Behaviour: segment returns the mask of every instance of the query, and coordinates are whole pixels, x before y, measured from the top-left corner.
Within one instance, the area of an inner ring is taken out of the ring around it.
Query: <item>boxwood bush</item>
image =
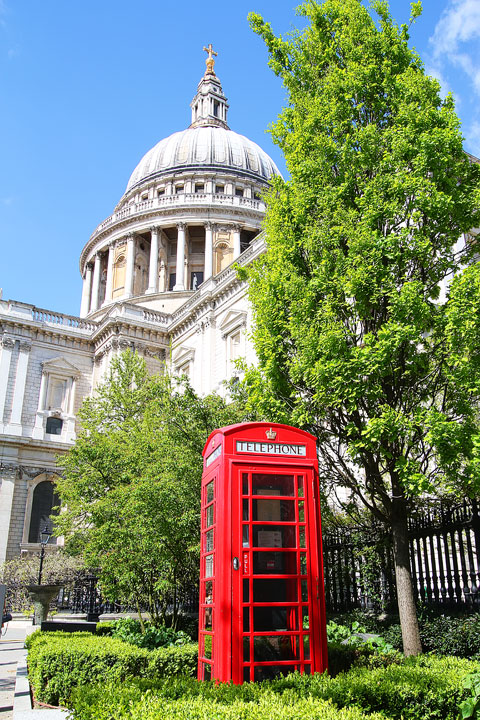
[[[396,720],[456,720],[460,702],[468,696],[468,691],[462,687],[463,678],[479,665],[466,659],[423,657],[407,659],[401,664],[375,669],[357,668],[333,678],[325,674],[310,676],[295,674],[274,680],[235,686],[227,684],[199,683],[187,677],[161,681],[134,681],[121,687],[112,685],[77,689],[71,699],[76,720],[122,720],[127,718],[131,720],[161,720],[164,716],[170,718],[198,718],[264,720],[301,717],[300,712],[307,718],[364,718],[381,717]],[[342,708],[353,714],[343,715],[333,707]]]
[[[198,647],[192,644],[187,646],[162,648],[152,652],[110,637],[97,637],[88,633],[35,633],[29,638],[28,673],[36,700],[55,705],[67,703],[73,688],[91,683],[112,681],[119,683],[130,677],[165,677],[182,673],[191,674],[196,666]]]

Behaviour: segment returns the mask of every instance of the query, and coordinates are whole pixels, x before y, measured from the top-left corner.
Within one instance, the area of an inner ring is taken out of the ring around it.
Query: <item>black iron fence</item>
[[[480,519],[477,501],[466,501],[453,507],[438,504],[417,512],[409,519],[410,549],[410,560],[416,600],[427,604],[448,607],[477,607],[480,603]],[[369,608],[386,609],[396,604],[395,581],[391,538],[383,528],[374,526],[367,528],[342,527],[325,532],[323,537],[326,601],[328,611],[340,612],[356,608]]]

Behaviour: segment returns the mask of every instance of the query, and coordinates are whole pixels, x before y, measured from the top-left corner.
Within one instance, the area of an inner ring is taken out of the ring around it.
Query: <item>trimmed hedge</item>
[[[198,718],[264,720],[272,718],[297,718],[297,710],[309,718],[337,718],[376,717],[366,714],[380,712],[382,717],[394,720],[456,720],[460,702],[469,695],[462,687],[462,680],[470,672],[478,668],[478,664],[464,659],[424,657],[406,659],[402,664],[376,669],[358,668],[333,678],[326,675],[302,676],[295,673],[285,678],[236,686],[228,684],[200,683],[188,678],[173,678],[167,681],[148,682],[143,680],[134,681],[121,687],[111,685],[77,689],[71,698],[76,720],[122,720],[126,717],[130,720],[163,720],[164,716],[170,718]],[[353,714],[342,715],[338,709],[334,711],[328,702]]]
[[[166,677],[182,673],[191,674],[196,667],[198,649],[196,645],[162,648],[152,652],[106,636],[100,638],[89,633],[34,633],[29,640],[28,667],[29,679],[37,700],[55,705],[66,704],[71,693],[74,688],[96,682],[106,682],[111,681],[118,683],[132,677]]]
[[[159,720],[252,720],[302,720],[308,719],[315,720],[389,720],[388,715],[375,713],[367,715],[358,707],[338,709],[330,701],[311,697],[300,697],[295,693],[278,694],[263,684],[247,684],[240,688],[229,685],[216,686],[210,683],[189,684],[182,682],[170,687],[171,692],[158,694],[158,689],[140,681],[132,687],[115,688],[111,685],[95,689],[83,688],[74,695],[73,718],[77,720]],[[194,692],[195,685],[197,690],[206,690],[202,694]],[[254,700],[248,697],[253,694]]]

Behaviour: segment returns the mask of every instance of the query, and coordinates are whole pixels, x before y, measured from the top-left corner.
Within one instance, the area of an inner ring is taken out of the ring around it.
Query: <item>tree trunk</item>
[[[392,503],[392,521],[393,547],[397,594],[398,605],[404,652],[405,656],[417,655],[421,653],[422,649],[413,590],[409,551],[407,515],[405,499],[396,497]]]

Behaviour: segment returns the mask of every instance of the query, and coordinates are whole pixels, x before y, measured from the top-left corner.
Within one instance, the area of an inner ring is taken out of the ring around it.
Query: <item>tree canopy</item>
[[[408,556],[407,509],[419,494],[478,488],[478,463],[470,461],[473,429],[477,434],[478,382],[468,382],[469,364],[462,368],[456,336],[462,339],[462,295],[469,292],[469,281],[456,281],[448,305],[444,296],[451,279],[472,258],[473,246],[458,239],[480,224],[480,168],[466,154],[452,97],[440,98],[438,81],[426,75],[420,57],[408,46],[408,27],[392,20],[386,1],[372,2],[376,20],[359,0],[306,1],[298,10],[309,21],[305,29],[286,38],[275,36],[269,24],[257,15],[250,15],[251,26],[266,42],[273,71],[283,80],[289,100],[270,132],[284,153],[291,180],[276,178],[268,195],[265,229],[267,253],[247,272],[255,320],[254,341],[260,368],[246,373],[251,403],[262,415],[309,429],[319,438],[320,473],[324,482],[347,488],[392,529],[399,605],[405,653],[420,652]],[[412,4],[412,20],[420,13],[419,3]],[[470,335],[479,338],[477,324]]]
[[[203,398],[197,396],[186,379],[148,376],[144,361],[137,355],[128,351],[112,361],[109,377],[83,405],[79,414],[81,428],[73,449],[60,459],[63,471],[57,486],[62,503],[62,512],[56,520],[56,533],[65,535],[69,551],[81,551],[89,566],[99,568],[102,590],[109,599],[132,603],[139,608],[147,608],[154,622],[163,620],[168,606],[173,604],[175,621],[181,593],[194,589],[199,573],[200,492],[202,470],[202,450],[209,433],[217,427],[241,421],[244,417],[240,402],[227,404],[220,396],[214,394]]]

